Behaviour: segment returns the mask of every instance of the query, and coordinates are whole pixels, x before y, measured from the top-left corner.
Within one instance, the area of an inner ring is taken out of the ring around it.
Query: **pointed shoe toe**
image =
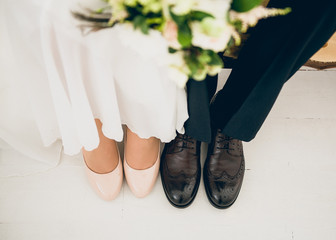
[[[107,201],[111,201],[117,197],[121,189],[123,177],[123,173],[122,164],[120,158],[117,167],[112,171],[108,173],[102,174],[96,173],[93,171],[86,165],[86,171],[89,182],[91,186],[98,195],[103,199]]]
[[[127,163],[127,161],[125,157],[124,160],[124,168],[125,176],[127,183],[131,190],[134,195],[139,198],[142,198],[148,195],[151,191],[154,186],[155,183],[158,175],[160,162],[160,153],[156,161],[153,166],[147,169],[141,170],[134,169],[130,167]]]

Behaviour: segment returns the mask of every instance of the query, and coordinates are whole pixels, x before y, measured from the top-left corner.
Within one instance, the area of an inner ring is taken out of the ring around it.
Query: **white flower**
[[[206,18],[199,22],[192,22],[191,26],[193,38],[192,39],[192,44],[201,48],[211,50],[218,52],[225,50],[226,46],[230,39],[232,34],[232,27],[228,25],[225,21],[211,18]]]
[[[154,1],[152,0],[138,0],[138,2],[144,6],[145,6],[151,3],[152,2]]]
[[[196,73],[192,76],[193,79],[197,81],[201,81],[205,79],[207,74],[207,70],[205,67],[201,69],[198,69]]]
[[[138,1],[143,7],[143,8],[142,12],[146,14],[149,12],[152,12],[157,13],[162,9],[162,5],[161,0],[138,0]]]
[[[151,4],[146,6],[146,10],[147,8],[148,12],[152,12],[157,13],[160,11],[161,11],[162,7],[162,5],[158,2],[154,2]]]
[[[210,76],[214,76],[216,75],[221,71],[222,67],[221,65],[215,65],[213,66],[208,66],[208,73]]]
[[[177,15],[185,15],[189,13],[195,4],[195,0],[177,0],[173,1],[168,1],[170,5],[173,5],[172,12]]]
[[[137,3],[137,0],[124,0],[125,5],[132,7],[135,7]]]
[[[122,8],[123,6],[123,1],[121,0],[109,0],[108,3],[111,7],[113,10]]]
[[[109,0],[108,3],[111,6],[112,10],[112,15],[109,21],[109,25],[111,25],[117,21],[119,21],[125,19],[128,15],[128,14],[126,10],[124,4],[123,6],[123,1],[119,0]]]
[[[197,10],[209,13],[218,19],[222,19],[225,20],[226,18],[227,13],[229,10],[231,5],[231,1],[233,0],[199,0],[195,5],[194,10]]]
[[[169,70],[169,78],[173,81],[181,88],[185,87],[185,85],[187,82],[190,71],[184,59],[183,54],[182,52],[178,51],[178,52],[170,54],[169,55],[167,59],[167,63],[169,67],[168,72]]]
[[[179,69],[173,66],[172,65],[169,69],[169,78],[175,82],[179,88],[184,88],[188,80],[188,76]]]

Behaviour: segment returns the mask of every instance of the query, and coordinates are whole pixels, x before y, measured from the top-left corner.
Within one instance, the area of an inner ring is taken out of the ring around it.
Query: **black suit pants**
[[[229,136],[248,142],[254,138],[265,120],[285,83],[314,53],[320,49],[336,30],[336,0],[309,1],[305,0],[271,0],[268,6],[277,8],[292,7],[292,12],[285,16],[272,17],[259,22],[255,28],[251,29],[249,38],[243,47],[228,79],[223,89],[218,92],[209,108],[209,101],[214,93],[216,82],[215,78],[210,78],[203,82],[189,81],[188,88],[189,119],[185,125],[187,135],[191,136],[201,141],[209,142],[211,138],[211,128],[221,128]]]

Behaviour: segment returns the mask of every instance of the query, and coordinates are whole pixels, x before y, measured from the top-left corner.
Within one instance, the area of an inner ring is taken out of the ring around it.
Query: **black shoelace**
[[[230,148],[230,145],[235,145],[236,144],[232,142],[231,144],[230,143],[233,138],[223,135],[218,135],[218,140],[216,141],[217,143],[222,145],[223,146],[219,146],[215,147],[218,149],[231,150],[235,150],[232,148]]]
[[[189,137],[186,135],[179,135],[181,134],[177,135],[176,140],[176,145],[182,148],[183,149],[194,149],[194,147],[190,147],[189,148],[188,143],[194,144],[194,140],[190,137]],[[179,145],[180,141],[183,144]]]

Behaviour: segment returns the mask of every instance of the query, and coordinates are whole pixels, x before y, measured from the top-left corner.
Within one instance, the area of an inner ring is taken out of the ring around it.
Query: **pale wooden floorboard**
[[[22,177],[6,177],[0,179],[0,239],[7,240],[111,239],[234,239],[241,240],[245,239],[268,240],[284,239],[313,240],[319,239],[328,240],[336,239],[336,90],[336,71],[299,71],[285,86],[276,104],[255,140],[244,144],[246,163],[246,173],[243,186],[237,202],[230,208],[224,211],[213,208],[208,202],[202,182],[195,201],[189,208],[182,210],[172,207],[165,198],[159,178],[151,195],[143,199],[138,199],[133,196],[125,183],[119,197],[112,202],[104,202],[97,197],[87,184],[81,156],[63,156],[60,166],[47,170],[41,168],[40,172]],[[1,158],[25,158],[9,150],[3,150]],[[203,145],[203,153],[202,160],[204,160],[206,145]],[[16,167],[35,167],[21,165]]]

